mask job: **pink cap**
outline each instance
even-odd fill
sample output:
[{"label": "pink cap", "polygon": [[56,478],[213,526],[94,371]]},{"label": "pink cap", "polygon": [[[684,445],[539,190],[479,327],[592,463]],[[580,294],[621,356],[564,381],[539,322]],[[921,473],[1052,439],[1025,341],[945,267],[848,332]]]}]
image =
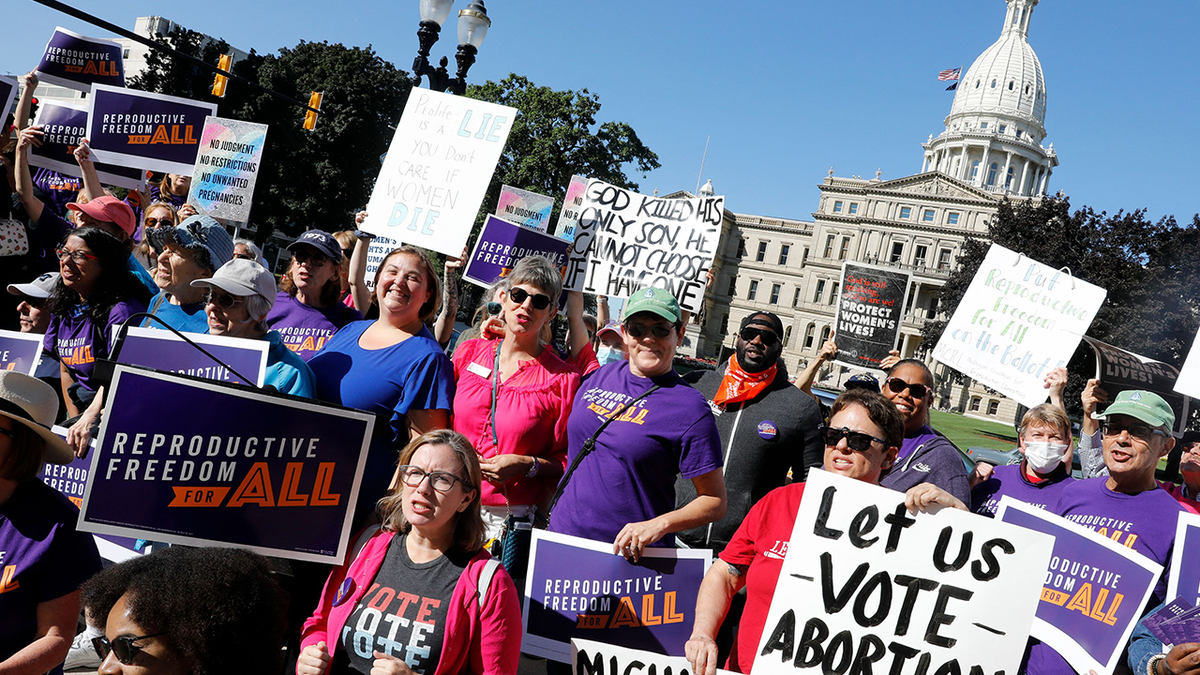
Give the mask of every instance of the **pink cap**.
[{"label": "pink cap", "polygon": [[133,236],[136,229],[136,221],[133,210],[129,205],[113,196],[106,195],[83,204],[71,203],[66,206],[70,210],[83,212],[98,221],[106,221],[114,223],[129,236]]}]

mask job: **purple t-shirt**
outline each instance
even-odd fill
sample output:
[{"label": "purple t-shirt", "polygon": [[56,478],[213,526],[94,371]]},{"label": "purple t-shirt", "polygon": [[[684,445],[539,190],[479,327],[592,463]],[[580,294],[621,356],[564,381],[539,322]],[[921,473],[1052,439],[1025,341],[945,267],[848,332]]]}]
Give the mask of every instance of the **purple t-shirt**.
[{"label": "purple t-shirt", "polygon": [[[75,530],[78,511],[65,497],[35,478],[20,483],[9,500],[0,506],[0,638],[0,662],[32,643],[36,635],[37,625],[36,607],[40,603],[54,600],[77,590],[83,582],[101,569],[101,563],[93,537]],[[50,673],[62,673],[60,665]]]},{"label": "purple t-shirt", "polygon": [[302,303],[288,293],[281,290],[277,295],[274,305],[266,320],[270,328],[279,332],[284,344],[306,361],[316,355],[324,346],[331,336],[348,323],[363,319],[361,313],[340,303],[319,309]]},{"label": "purple t-shirt", "polygon": [[[568,422],[568,467],[573,462],[583,446],[617,405],[625,405],[658,383],[663,386],[622,413],[599,434],[594,450],[579,463],[552,514],[551,530],[609,543],[626,524],[649,520],[675,509],[675,482],[677,474],[689,480],[723,466],[718,430],[706,399],[673,371],[652,380],[632,374],[627,360],[602,367],[585,380],[576,394]],[[668,535],[657,543],[660,547],[673,545],[675,537]]]},{"label": "purple t-shirt", "polygon": [[33,174],[33,184],[44,193],[43,203],[59,216],[65,219],[67,211],[66,205],[75,201],[78,194],[82,189],[82,178],[67,175],[47,168],[40,168]]},{"label": "purple t-shirt", "polygon": [[146,311],[146,305],[136,300],[124,300],[114,305],[109,312],[107,323],[97,326],[81,307],[77,307],[70,317],[53,316],[45,334],[43,348],[58,361],[66,365],[76,382],[90,390],[96,390],[91,380],[97,358],[106,358],[108,354],[112,328],[134,314]]},{"label": "purple t-shirt", "polygon": [[994,518],[1001,497],[1005,495],[1039,508],[1055,512],[1062,492],[1074,480],[1061,464],[1052,474],[1036,484],[1029,480],[1021,465],[997,466],[988,480],[980,483],[973,488],[971,507],[974,513]]}]

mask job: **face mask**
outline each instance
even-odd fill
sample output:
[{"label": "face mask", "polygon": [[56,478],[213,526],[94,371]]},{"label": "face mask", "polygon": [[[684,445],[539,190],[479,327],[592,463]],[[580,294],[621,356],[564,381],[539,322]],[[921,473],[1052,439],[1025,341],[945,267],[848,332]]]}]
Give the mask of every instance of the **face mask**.
[{"label": "face mask", "polygon": [[1068,445],[1041,441],[1025,441],[1025,457],[1029,467],[1038,473],[1049,473],[1058,467],[1064,459]]},{"label": "face mask", "polygon": [[597,360],[601,366],[617,362],[623,359],[624,355],[621,351],[608,346],[601,346],[597,353]]}]

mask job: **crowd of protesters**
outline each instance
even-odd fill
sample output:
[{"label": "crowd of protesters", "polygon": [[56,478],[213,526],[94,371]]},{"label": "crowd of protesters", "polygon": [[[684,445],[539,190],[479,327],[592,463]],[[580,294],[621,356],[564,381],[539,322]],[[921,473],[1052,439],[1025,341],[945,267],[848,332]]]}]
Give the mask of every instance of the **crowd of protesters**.
[{"label": "crowd of protesters", "polygon": [[[22,226],[28,252],[5,258],[12,326],[45,337],[37,376],[0,372],[0,672],[33,675],[83,667],[145,673],[281,672],[290,635],[296,673],[515,674],[520,652],[520,605],[530,531],[536,527],[602,542],[633,563],[651,547],[703,548],[719,555],[700,588],[692,636],[683,647],[697,674],[750,670],[782,563],[779,545],[790,536],[809,470],[814,467],[901,492],[912,510],[950,506],[991,517],[1004,494],[1084,523],[1113,516],[1132,523],[1126,546],[1169,566],[1178,511],[1196,511],[1200,487],[1200,435],[1183,436],[1183,485],[1155,482],[1155,466],[1174,446],[1174,413],[1151,392],[1122,392],[1098,415],[1108,396],[1093,380],[1083,394],[1085,420],[1077,449],[1061,397],[1067,372],[1056,369],[1045,380],[1051,402],[1027,411],[1018,430],[1019,464],[969,471],[954,445],[929,424],[937,381],[926,362],[893,354],[883,365],[888,377],[855,376],[828,410],[811,393],[819,366],[838,354],[831,340],[793,384],[780,357],[786,335],[780,318],[767,310],[745,316],[733,337],[734,351],[716,370],[677,374],[674,360],[690,319],[674,296],[660,288],[636,289],[615,321],[601,297],[597,316],[585,314],[583,294],[564,291],[561,270],[540,255],[523,258],[484,295],[470,329],[453,342],[461,261],[450,257],[440,267],[421,249],[403,245],[385,254],[370,285],[365,282],[369,236],[357,230],[308,230],[287,248],[292,257],[278,283],[255,242],[232,238],[224,225],[186,204],[189,177],[169,174],[118,199],[100,184],[85,140],[76,152],[81,178],[31,168],[27,158],[43,132],[26,122],[36,76],[29,74],[16,112],[17,130],[4,165],[13,219]],[[114,332],[140,315],[144,327],[267,341],[266,389],[371,412],[380,418],[366,458],[347,561],[336,568],[294,565],[295,579],[282,583],[274,562],[248,552],[171,547],[104,569],[93,539],[75,531],[75,506],[35,477],[44,463],[64,464],[86,455],[107,407],[96,364],[108,355]],[[1140,627],[1127,651],[1130,668],[1153,675],[1181,675],[1200,654],[1200,644],[1167,651]],[[1060,654],[1032,639],[1022,669],[1040,675],[1072,672]],[[560,346],[551,328],[565,305],[567,337]],[[1085,479],[1070,476],[1072,453],[1080,454]],[[1169,600],[1161,583],[1150,605]],[[65,439],[49,429],[66,423]]]}]

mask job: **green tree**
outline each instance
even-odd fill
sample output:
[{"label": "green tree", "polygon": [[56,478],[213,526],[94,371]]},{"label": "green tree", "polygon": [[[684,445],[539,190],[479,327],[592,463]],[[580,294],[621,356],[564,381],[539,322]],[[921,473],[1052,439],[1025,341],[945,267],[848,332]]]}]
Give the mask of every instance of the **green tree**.
[{"label": "green tree", "polygon": [[[209,102],[220,101],[210,94],[214,77],[212,72],[166,51],[152,49],[147,53],[145,69],[127,81],[129,88]],[[230,46],[223,39],[211,40],[199,33],[176,25],[168,35],[154,38],[155,42],[215,66],[220,56],[230,51]]]}]

